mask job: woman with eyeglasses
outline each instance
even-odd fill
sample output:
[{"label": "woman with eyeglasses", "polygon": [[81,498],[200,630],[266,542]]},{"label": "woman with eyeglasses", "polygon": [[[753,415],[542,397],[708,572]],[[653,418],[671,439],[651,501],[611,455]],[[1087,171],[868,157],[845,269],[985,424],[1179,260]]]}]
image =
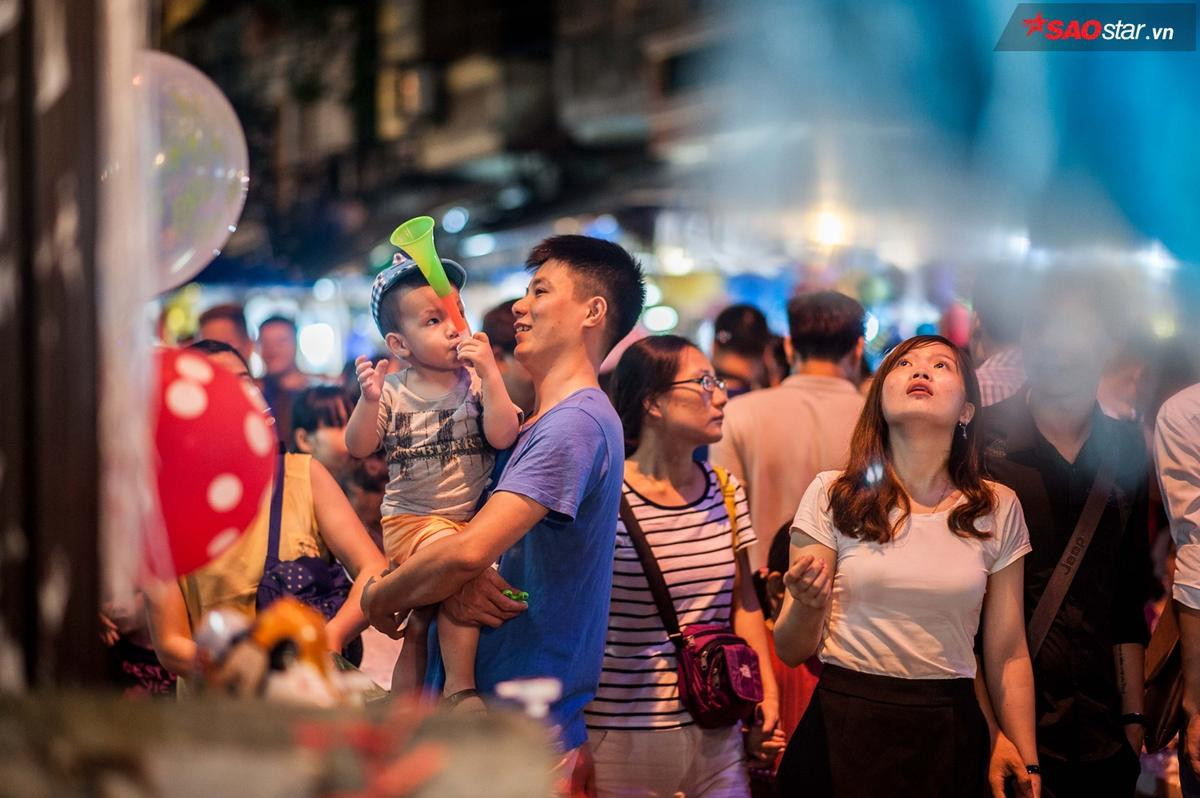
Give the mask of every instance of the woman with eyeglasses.
[{"label": "woman with eyeglasses", "polygon": [[[702,352],[683,337],[654,336],[636,342],[624,353],[615,370],[611,396],[624,428],[626,454],[623,495],[661,570],[681,627],[712,623],[730,625],[759,655],[765,697],[746,736],[740,723],[724,728],[701,729],[680,700],[674,648],[656,608],[646,575],[625,524],[618,523],[609,621],[601,681],[595,698],[585,710],[599,796],[635,795],[749,796],[747,756],[770,763],[785,744],[778,726],[778,696],[770,662],[764,618],[754,590],[747,550],[756,541],[742,487],[707,463],[693,460],[695,449],[719,441],[727,397],[725,385]],[[725,479],[734,491],[736,539],[722,488]]]}]

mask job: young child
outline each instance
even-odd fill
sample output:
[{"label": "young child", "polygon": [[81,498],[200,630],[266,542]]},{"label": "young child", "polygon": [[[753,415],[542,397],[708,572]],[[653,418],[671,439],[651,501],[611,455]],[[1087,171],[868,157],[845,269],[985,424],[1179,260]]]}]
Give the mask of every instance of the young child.
[{"label": "young child", "polygon": [[[383,445],[390,473],[382,505],[384,549],[394,566],[404,563],[417,549],[461,531],[474,512],[494,466],[495,450],[510,447],[519,433],[520,413],[509,397],[486,335],[478,333],[471,337],[460,335],[415,263],[398,253],[392,266],[377,275],[372,288],[371,312],[391,352],[410,366],[393,374],[387,358],[373,365],[365,356],[357,358],[356,371],[362,393],[346,427],[346,445],[351,456],[366,457]],[[475,690],[474,670],[479,629],[456,624],[443,613],[439,613],[439,639],[446,672],[445,696],[452,706],[465,701],[476,707],[483,706]],[[431,612],[414,612],[407,624],[404,645],[393,676],[393,692],[419,688],[424,672],[426,630]],[[442,260],[448,277],[460,290],[467,277],[462,267],[451,260]]]},{"label": "young child", "polygon": [[[792,668],[784,664],[775,653],[774,634],[768,637],[771,643],[772,663],[779,689],[780,699],[780,727],[786,739],[790,738],[808,706],[820,675],[821,663],[814,655],[800,667]],[[766,567],[755,574],[756,587],[766,615],[768,629],[772,631],[781,610],[786,589],[783,578],[789,567],[790,546],[792,521],[787,521],[775,534],[768,552]]]}]

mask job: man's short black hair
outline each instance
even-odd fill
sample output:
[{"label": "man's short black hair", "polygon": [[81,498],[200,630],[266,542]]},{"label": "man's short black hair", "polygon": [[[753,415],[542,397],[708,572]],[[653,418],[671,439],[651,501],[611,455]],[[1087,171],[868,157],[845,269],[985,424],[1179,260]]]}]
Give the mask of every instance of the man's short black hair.
[{"label": "man's short black hair", "polygon": [[789,521],[777,530],[771,542],[766,563],[768,571],[784,573],[788,571],[790,548],[790,530],[793,522]]},{"label": "man's short black hair", "polygon": [[514,323],[515,317],[512,308],[517,300],[513,299],[502,303],[488,311],[482,318],[482,330],[488,337],[491,346],[507,354],[513,353],[516,344]]},{"label": "man's short black hair", "polygon": [[272,315],[259,324],[259,331],[270,324],[284,324],[290,327],[295,334],[298,329],[296,323],[292,318],[281,315]]},{"label": "man's short black hair", "polygon": [[245,368],[247,373],[251,373],[250,365],[240,351],[227,343],[211,339],[201,339],[188,345],[185,349],[198,351],[208,355],[227,353],[235,355]]},{"label": "man's short black hair", "polygon": [[853,351],[859,340],[863,336],[865,311],[860,303],[848,296],[835,291],[824,291],[803,294],[793,297],[787,304],[790,338],[795,357],[802,360],[815,359],[837,361]]},{"label": "man's short black hair", "polygon": [[227,320],[232,322],[237,328],[243,337],[249,337],[248,329],[243,306],[236,303],[226,303],[210,307],[199,316],[198,323],[201,328],[209,322],[217,320]]},{"label": "man's short black hair", "polygon": [[757,307],[747,304],[738,304],[727,307],[719,313],[714,321],[714,349],[724,350],[750,357],[760,357],[772,340],[772,336],[764,314]]},{"label": "man's short black hair", "polygon": [[[1123,345],[1133,323],[1128,300],[1130,288],[1120,274],[1099,269],[1071,265],[1054,267],[1042,273],[1028,292],[1022,327],[1023,333],[1037,335],[1047,324],[1059,318],[1064,307],[1082,309],[1111,340]],[[1114,352],[1105,352],[1098,355],[1105,358],[1113,356]]]},{"label": "man's short black hair", "polygon": [[408,291],[428,284],[427,280],[419,270],[414,269],[409,273],[402,276],[384,292],[380,300],[379,307],[380,322],[387,333],[399,332],[401,319],[400,307],[399,303],[404,294]]},{"label": "man's short black hair", "polygon": [[633,329],[641,315],[645,300],[645,289],[641,265],[621,246],[602,239],[579,235],[560,235],[547,238],[532,249],[526,263],[527,269],[534,271],[550,260],[560,261],[572,271],[577,281],[577,289],[587,295],[604,297],[608,306],[606,354]]}]

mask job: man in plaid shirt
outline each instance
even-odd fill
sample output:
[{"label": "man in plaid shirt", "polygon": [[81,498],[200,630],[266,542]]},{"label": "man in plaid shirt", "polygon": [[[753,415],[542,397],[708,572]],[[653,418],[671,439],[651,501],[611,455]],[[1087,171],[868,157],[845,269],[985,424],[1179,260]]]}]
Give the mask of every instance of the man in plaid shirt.
[{"label": "man in plaid shirt", "polygon": [[1026,379],[1019,341],[1028,275],[1016,268],[1000,266],[977,276],[972,297],[973,313],[970,352],[977,366],[976,370],[983,406],[995,404],[1015,394],[1024,384]]}]

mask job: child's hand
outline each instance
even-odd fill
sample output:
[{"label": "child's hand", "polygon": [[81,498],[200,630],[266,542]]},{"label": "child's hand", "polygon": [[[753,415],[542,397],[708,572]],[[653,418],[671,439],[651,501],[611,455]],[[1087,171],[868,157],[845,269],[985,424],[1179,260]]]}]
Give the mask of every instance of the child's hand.
[{"label": "child's hand", "polygon": [[372,365],[371,361],[365,356],[359,355],[355,362],[357,378],[361,389],[363,399],[370,402],[377,402],[381,400],[384,379],[391,371],[390,359],[384,358],[378,364]]},{"label": "child's hand", "polygon": [[487,335],[481,331],[471,337],[463,339],[457,348],[459,360],[470,366],[475,370],[481,381],[485,381],[494,377],[499,374],[493,351]]}]

